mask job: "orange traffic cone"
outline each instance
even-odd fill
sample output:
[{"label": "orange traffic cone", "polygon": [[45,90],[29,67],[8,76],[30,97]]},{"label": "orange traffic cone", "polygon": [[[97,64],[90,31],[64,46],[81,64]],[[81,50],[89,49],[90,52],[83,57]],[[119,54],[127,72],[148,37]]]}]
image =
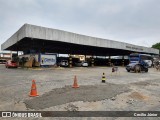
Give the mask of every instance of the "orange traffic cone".
[{"label": "orange traffic cone", "polygon": [[38,96],[36,86],[35,80],[32,80],[32,84],[30,94],[29,96],[32,97]]},{"label": "orange traffic cone", "polygon": [[79,88],[77,81],[77,79],[75,75],[74,82],[72,88]]}]

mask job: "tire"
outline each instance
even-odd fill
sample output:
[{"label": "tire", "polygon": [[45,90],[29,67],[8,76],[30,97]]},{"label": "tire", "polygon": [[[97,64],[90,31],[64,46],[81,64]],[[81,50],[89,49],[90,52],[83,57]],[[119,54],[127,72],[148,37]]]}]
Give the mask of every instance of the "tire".
[{"label": "tire", "polygon": [[145,72],[148,72],[148,69],[146,69]]},{"label": "tire", "polygon": [[135,68],[135,70],[133,70],[137,73],[140,73],[141,71],[141,66],[140,65],[136,65]]},{"label": "tire", "polygon": [[127,72],[130,72],[130,70],[127,70]]}]

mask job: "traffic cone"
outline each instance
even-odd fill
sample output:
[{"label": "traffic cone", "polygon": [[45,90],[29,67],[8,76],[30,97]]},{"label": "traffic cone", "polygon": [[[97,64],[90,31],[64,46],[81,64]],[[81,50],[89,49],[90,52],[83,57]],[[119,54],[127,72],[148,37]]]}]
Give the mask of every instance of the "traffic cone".
[{"label": "traffic cone", "polygon": [[32,97],[38,96],[36,86],[35,80],[32,80],[32,84],[30,94],[29,96]]},{"label": "traffic cone", "polygon": [[102,83],[105,83],[106,77],[105,78],[105,73],[103,73],[102,78]]},{"label": "traffic cone", "polygon": [[76,75],[74,78],[74,82],[72,88],[79,88],[77,81]]}]

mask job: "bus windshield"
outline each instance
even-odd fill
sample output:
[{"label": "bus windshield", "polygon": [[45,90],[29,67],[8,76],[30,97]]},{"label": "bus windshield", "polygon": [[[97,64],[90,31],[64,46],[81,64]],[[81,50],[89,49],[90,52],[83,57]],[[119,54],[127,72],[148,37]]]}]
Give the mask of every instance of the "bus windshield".
[{"label": "bus windshield", "polygon": [[145,55],[141,55],[140,58],[142,60],[151,60],[154,59],[150,56]]}]

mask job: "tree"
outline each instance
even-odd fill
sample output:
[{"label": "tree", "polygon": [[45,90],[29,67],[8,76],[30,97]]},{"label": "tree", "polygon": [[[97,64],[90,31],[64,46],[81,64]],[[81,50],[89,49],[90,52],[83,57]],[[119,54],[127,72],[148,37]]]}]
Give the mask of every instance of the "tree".
[{"label": "tree", "polygon": [[152,48],[158,49],[160,53],[160,43],[155,43],[157,44],[152,45]]},{"label": "tree", "polygon": [[160,43],[157,43],[153,45],[152,44],[152,48],[159,49],[160,51]]}]

